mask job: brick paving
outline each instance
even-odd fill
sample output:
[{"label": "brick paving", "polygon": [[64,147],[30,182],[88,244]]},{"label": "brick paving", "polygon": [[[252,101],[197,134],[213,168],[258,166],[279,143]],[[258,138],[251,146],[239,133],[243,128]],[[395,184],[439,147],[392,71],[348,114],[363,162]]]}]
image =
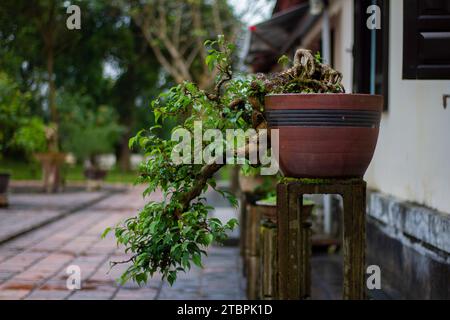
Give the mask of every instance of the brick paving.
[{"label": "brick paving", "polygon": [[[19,227],[41,219],[51,219],[65,211],[71,211],[55,221],[18,236],[0,245],[0,299],[244,299],[243,294],[238,247],[212,247],[206,260],[204,269],[193,269],[186,274],[180,275],[179,280],[172,288],[157,275],[141,288],[131,282],[121,287],[115,281],[126,266],[121,264],[109,271],[109,260],[118,261],[128,259],[121,249],[117,248],[113,234],[108,235],[106,239],[99,239],[103,230],[136,213],[143,204],[141,194],[142,188],[130,188],[125,191],[109,195],[109,197],[80,210],[71,210],[83,200],[87,203],[106,195],[97,193],[65,193],[59,197],[37,194],[14,195],[10,197],[11,207],[0,212],[0,235],[7,232],[9,224],[19,231]],[[81,290],[68,290],[66,283],[68,277],[67,266],[76,265],[81,269]],[[155,199],[161,195],[155,194],[151,196]]]},{"label": "brick paving", "polygon": [[58,218],[70,213],[72,211],[85,206],[106,196],[107,192],[71,192],[59,194],[32,194],[14,193],[9,196],[10,205],[8,209],[0,209],[0,243],[4,242],[16,236],[39,227]]}]

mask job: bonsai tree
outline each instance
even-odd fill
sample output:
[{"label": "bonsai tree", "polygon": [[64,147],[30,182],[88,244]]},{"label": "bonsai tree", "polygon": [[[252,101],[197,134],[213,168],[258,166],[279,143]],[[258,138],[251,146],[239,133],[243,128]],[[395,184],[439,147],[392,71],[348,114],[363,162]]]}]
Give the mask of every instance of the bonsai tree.
[{"label": "bonsai tree", "polygon": [[[123,283],[130,279],[142,284],[157,271],[171,284],[175,281],[178,273],[187,271],[192,263],[202,267],[202,255],[207,255],[205,250],[213,241],[220,242],[226,238],[226,232],[236,226],[237,221],[233,219],[225,223],[215,218],[208,217],[209,207],[202,195],[209,187],[221,193],[236,207],[237,202],[233,195],[217,189],[213,174],[226,165],[221,163],[194,164],[188,163],[176,163],[171,159],[171,155],[178,142],[160,138],[159,133],[161,127],[158,123],[148,130],[143,130],[130,140],[130,147],[139,146],[148,157],[147,161],[141,164],[139,177],[137,182],[147,184],[144,196],[156,190],[161,190],[164,196],[162,201],[151,201],[134,217],[128,219],[114,228],[116,239],[131,256],[129,260],[112,262],[112,266],[121,263],[132,263],[120,278]],[[212,70],[216,67],[218,75],[211,91],[202,90],[196,84],[186,81],[161,94],[152,104],[157,122],[169,118],[183,119],[181,124],[173,130],[183,128],[193,132],[196,121],[202,121],[203,130],[212,129],[219,129],[224,132],[228,129],[255,129],[256,138],[267,138],[267,125],[264,115],[264,96],[271,93],[288,92],[343,92],[340,74],[322,63],[307,50],[300,50],[296,53],[293,67],[283,72],[269,76],[259,75],[255,77],[234,76],[232,69],[232,56],[235,46],[225,41],[222,36],[215,41],[206,41],[205,45],[209,48],[205,63]],[[225,156],[236,159],[242,154],[246,160],[258,144],[248,142],[237,147],[234,154]],[[194,146],[192,153],[195,157],[205,146],[204,142],[200,145]],[[108,228],[103,235],[104,236],[112,229]],[[220,158],[225,154],[215,154]]]},{"label": "bonsai tree", "polygon": [[105,106],[101,106],[96,110],[92,110],[81,104],[70,105],[64,113],[63,119],[60,132],[63,150],[73,153],[79,162],[83,163],[87,160],[89,164],[88,168],[94,170],[99,170],[98,155],[108,153],[114,151],[114,147],[118,140],[123,129],[117,122],[117,117],[112,108]]}]

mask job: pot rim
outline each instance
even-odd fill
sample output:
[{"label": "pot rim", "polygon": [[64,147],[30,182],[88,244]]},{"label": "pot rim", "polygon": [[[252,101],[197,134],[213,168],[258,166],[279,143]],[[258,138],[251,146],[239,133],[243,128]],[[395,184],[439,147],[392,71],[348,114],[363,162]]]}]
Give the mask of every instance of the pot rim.
[{"label": "pot rim", "polygon": [[290,93],[282,94],[265,95],[265,107],[266,111],[277,110],[287,110],[292,109],[296,110],[301,109],[319,109],[342,110],[353,110],[382,112],[384,96],[380,95],[377,95],[353,93]]},{"label": "pot rim", "polygon": [[269,94],[265,95],[266,97],[275,96],[341,96],[370,97],[378,97],[383,98],[384,96],[383,95],[375,94],[354,93],[277,93],[275,94]]}]

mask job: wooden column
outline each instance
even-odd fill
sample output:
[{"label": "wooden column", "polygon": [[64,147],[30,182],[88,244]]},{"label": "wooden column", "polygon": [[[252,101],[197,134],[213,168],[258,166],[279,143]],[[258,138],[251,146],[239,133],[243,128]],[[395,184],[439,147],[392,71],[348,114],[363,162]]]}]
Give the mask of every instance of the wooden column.
[{"label": "wooden column", "polygon": [[247,229],[248,231],[246,236],[247,238],[247,254],[246,258],[247,270],[246,274],[247,278],[247,298],[251,300],[259,299],[260,287],[260,255],[259,257],[260,249],[260,227],[261,215],[259,210],[257,206],[253,205],[249,205],[249,209],[247,212]]},{"label": "wooden column", "polygon": [[343,244],[344,266],[344,280],[343,295],[344,299],[365,299],[365,240],[366,236],[365,231],[366,192],[366,184],[364,183],[352,185],[350,191],[347,187],[346,193],[343,197],[344,201],[344,213]]},{"label": "wooden column", "polygon": [[277,225],[267,219],[264,219],[261,225],[260,259],[261,263],[260,298],[266,300],[270,300],[274,299],[278,296],[277,291],[277,265],[278,267],[277,258]]},{"label": "wooden column", "polygon": [[278,299],[308,299],[311,295],[311,269],[310,265],[311,249],[311,220],[310,211],[303,209],[303,194],[339,194],[343,197],[344,205],[344,245],[343,249],[344,259],[344,282],[343,299],[364,299],[365,295],[365,212],[366,203],[365,199],[366,183],[361,179],[290,179],[289,182],[279,184],[277,188],[278,246]]},{"label": "wooden column", "polygon": [[241,196],[240,213],[239,221],[240,235],[240,252],[242,257],[243,263],[243,275],[246,276],[247,268],[248,268],[247,264],[249,252],[249,223],[250,215],[249,210],[250,212],[251,205],[255,203],[255,197],[252,193],[246,192],[242,192]]}]

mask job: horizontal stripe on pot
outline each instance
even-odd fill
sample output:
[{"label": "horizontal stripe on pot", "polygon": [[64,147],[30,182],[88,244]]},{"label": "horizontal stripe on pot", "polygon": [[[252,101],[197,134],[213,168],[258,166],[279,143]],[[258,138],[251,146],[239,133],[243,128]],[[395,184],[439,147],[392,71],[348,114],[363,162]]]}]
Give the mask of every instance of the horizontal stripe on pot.
[{"label": "horizontal stripe on pot", "polygon": [[266,119],[271,127],[289,126],[330,127],[347,127],[379,127],[381,114],[375,111],[361,110],[347,110],[325,109],[296,109],[289,109],[287,110],[271,110],[266,112]]}]

